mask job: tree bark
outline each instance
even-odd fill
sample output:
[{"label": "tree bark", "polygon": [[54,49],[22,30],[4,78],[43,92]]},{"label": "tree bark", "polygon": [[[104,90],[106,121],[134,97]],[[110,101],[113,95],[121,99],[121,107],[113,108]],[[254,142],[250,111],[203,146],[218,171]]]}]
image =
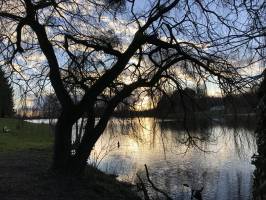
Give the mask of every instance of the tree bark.
[{"label": "tree bark", "polygon": [[95,118],[93,114],[90,116],[88,116],[87,121],[85,128],[85,132],[84,133],[81,141],[75,151],[75,153],[73,156],[70,164],[72,172],[73,172],[77,175],[80,175],[84,173],[85,167],[86,169],[88,159],[94,146],[99,138],[102,134],[104,129],[100,131],[97,131],[94,126],[95,122]]},{"label": "tree bark", "polygon": [[90,134],[88,134],[88,137],[85,142],[84,137],[83,139],[78,148],[77,148],[75,153],[71,158],[69,165],[71,170],[70,170],[72,175],[82,175],[88,163],[87,162],[91,152],[92,151],[94,146],[98,139],[101,134],[96,134],[96,132],[90,132]]},{"label": "tree bark", "polygon": [[73,119],[70,118],[71,115],[66,113],[62,112],[61,116],[59,117],[55,128],[54,149],[52,168],[55,172],[60,173],[69,173],[70,169],[69,168],[69,162],[71,162],[71,147],[72,131],[72,127],[74,123]]},{"label": "tree bark", "polygon": [[87,165],[87,161],[92,150],[99,137],[100,137],[104,129],[102,129],[97,131],[94,127],[95,119],[95,115],[88,116],[87,121],[85,128],[85,131],[80,142],[77,142],[75,146],[72,145],[72,128],[79,118],[75,113],[70,111],[66,112],[63,111],[61,115],[58,119],[55,130],[54,154],[52,168],[55,173],[67,175],[82,175]]}]

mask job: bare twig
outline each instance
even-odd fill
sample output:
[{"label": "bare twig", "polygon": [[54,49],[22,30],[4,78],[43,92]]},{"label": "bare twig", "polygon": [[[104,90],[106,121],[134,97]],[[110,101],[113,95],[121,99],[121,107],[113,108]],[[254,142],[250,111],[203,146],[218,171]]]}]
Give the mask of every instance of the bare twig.
[{"label": "bare twig", "polygon": [[139,180],[139,185],[138,185],[140,190],[142,190],[144,195],[144,199],[146,200],[150,200],[148,193],[148,192],[144,183],[140,176],[137,174],[137,176]]},{"label": "bare twig", "polygon": [[145,167],[145,169],[148,182],[149,182],[154,190],[164,195],[165,196],[167,200],[173,200],[166,192],[162,190],[155,186],[155,184],[151,181],[148,169],[146,164],[144,165]]}]

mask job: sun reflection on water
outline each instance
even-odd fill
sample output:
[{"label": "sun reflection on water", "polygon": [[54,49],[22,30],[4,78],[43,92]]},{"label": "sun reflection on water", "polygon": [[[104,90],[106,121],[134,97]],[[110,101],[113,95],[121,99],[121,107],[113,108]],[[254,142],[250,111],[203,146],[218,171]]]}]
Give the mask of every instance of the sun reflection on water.
[{"label": "sun reflection on water", "polygon": [[102,160],[94,161],[99,163],[99,168],[109,173],[113,173],[117,174],[119,179],[129,181],[134,183],[136,180],[136,172],[145,176],[144,169],[144,164],[147,164],[154,182],[160,187],[168,191],[176,199],[183,199],[190,194],[183,186],[185,182],[196,188],[204,186],[203,196],[207,199],[228,199],[235,197],[242,199],[251,199],[252,173],[254,169],[250,162],[250,158],[256,150],[255,139],[253,133],[245,129],[241,129],[237,131],[231,128],[218,126],[209,128],[202,130],[191,131],[190,135],[198,139],[194,141],[194,146],[187,147],[188,143],[183,143],[188,137],[186,131],[169,127],[164,127],[158,122],[151,118],[140,118],[142,119],[113,120],[109,125],[105,133],[97,143],[93,153],[96,155],[103,151],[106,151]]}]

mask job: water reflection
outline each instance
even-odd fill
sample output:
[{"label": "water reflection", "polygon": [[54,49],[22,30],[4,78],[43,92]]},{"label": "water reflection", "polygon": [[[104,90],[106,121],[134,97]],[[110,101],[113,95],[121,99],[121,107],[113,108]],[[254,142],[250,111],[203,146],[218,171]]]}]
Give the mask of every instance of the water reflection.
[{"label": "water reflection", "polygon": [[172,121],[164,122],[159,122],[149,118],[141,118],[143,119],[117,120],[113,120],[109,125],[105,133],[98,141],[92,154],[90,162],[96,165],[102,170],[113,174],[117,174],[119,179],[136,183],[136,172],[145,177],[144,164],[149,166],[151,179],[157,186],[166,191],[175,199],[190,199],[190,189],[183,186],[184,183],[191,185],[195,190],[204,187],[203,193],[203,199],[215,199],[219,200],[234,199],[251,199],[252,189],[252,176],[254,168],[250,163],[250,159],[256,150],[255,138],[252,130],[242,129],[235,129],[227,127],[215,126],[204,129],[195,129],[188,132],[175,127],[176,122]]},{"label": "water reflection", "polygon": [[[204,200],[233,200],[237,199],[246,200],[252,198],[252,183],[254,167],[250,162],[250,158],[256,151],[256,140],[254,135],[254,131],[250,126],[243,128],[238,124],[237,128],[233,128],[231,124],[228,126],[212,126],[205,124],[200,128],[194,127],[184,130],[177,122],[172,120],[156,121],[151,118],[143,118],[139,119],[126,119],[122,120],[114,119],[110,122],[105,132],[97,143],[92,154],[89,162],[107,173],[118,175],[118,179],[136,183],[136,173],[145,178],[144,164],[147,164],[152,181],[160,188],[166,191],[175,199],[190,199],[191,190],[182,184],[187,184],[196,189],[204,188],[202,194]],[[48,119],[43,121],[38,120],[30,122],[44,123],[48,123]],[[152,195],[156,198],[156,194],[149,188]]]}]

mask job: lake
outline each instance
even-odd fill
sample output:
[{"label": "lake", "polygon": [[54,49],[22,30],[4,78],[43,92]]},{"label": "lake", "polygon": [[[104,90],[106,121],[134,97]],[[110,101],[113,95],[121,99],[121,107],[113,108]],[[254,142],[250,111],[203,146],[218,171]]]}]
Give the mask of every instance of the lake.
[{"label": "lake", "polygon": [[[175,121],[169,120],[162,121],[151,118],[133,119],[115,119],[111,120],[105,132],[97,142],[90,158],[89,163],[96,166],[104,172],[117,175],[119,180],[130,182],[135,184],[138,180],[136,174],[140,175],[145,182],[146,176],[144,164],[148,166],[150,176],[154,184],[159,188],[165,191],[174,199],[181,200],[190,199],[191,195],[191,189],[182,184],[187,184],[194,189],[199,189],[203,187],[202,195],[204,200],[233,200],[238,199],[245,200],[252,199],[252,183],[254,167],[251,163],[251,157],[256,151],[256,143],[254,130],[242,128],[234,128],[223,125],[206,126],[201,129],[185,130],[179,127]],[[149,192],[154,198],[161,199],[162,197],[155,193],[147,183],[147,188]]]}]

